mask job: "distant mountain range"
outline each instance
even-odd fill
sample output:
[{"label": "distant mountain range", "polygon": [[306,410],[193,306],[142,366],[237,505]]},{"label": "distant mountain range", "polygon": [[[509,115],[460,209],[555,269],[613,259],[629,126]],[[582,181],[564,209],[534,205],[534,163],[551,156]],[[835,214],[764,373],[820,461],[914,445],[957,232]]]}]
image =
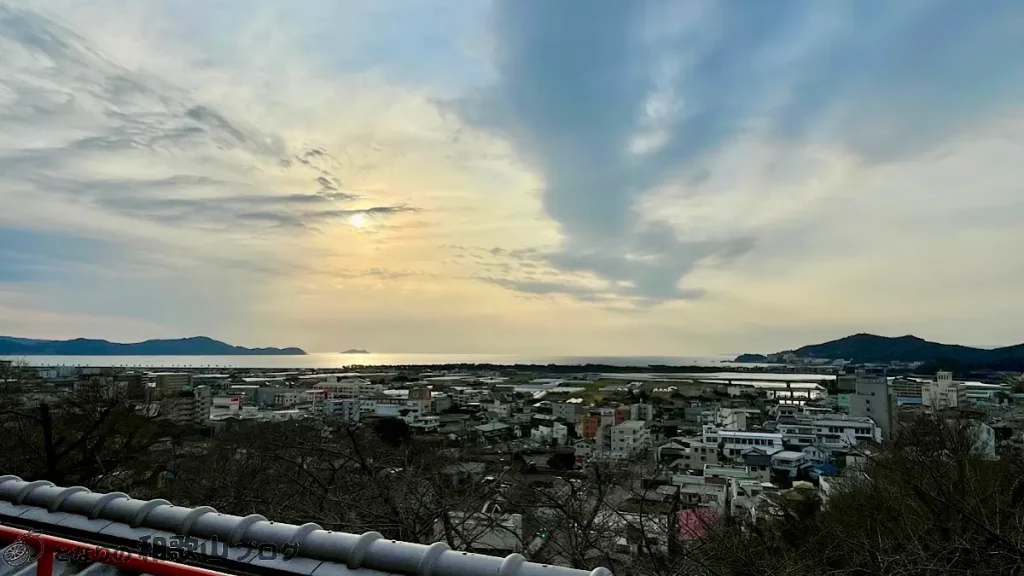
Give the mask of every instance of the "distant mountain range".
[{"label": "distant mountain range", "polygon": [[135,343],[117,343],[99,339],[45,340],[0,336],[0,355],[13,356],[46,355],[75,356],[100,356],[137,355],[142,356],[207,355],[216,356],[239,355],[306,355],[305,351],[299,348],[248,348],[232,345],[206,337],[197,337],[162,340],[151,340]]},{"label": "distant mountain range", "polygon": [[[931,342],[911,335],[896,337],[888,337],[862,333],[819,344],[804,346],[795,350],[779,353],[779,355],[790,354],[800,358],[842,359],[857,363],[926,362],[941,360],[973,365],[988,365],[1010,360],[1016,361],[1024,360],[1024,344],[994,348],[977,348]],[[737,358],[737,362],[766,362],[769,358],[762,355],[744,354]]]}]

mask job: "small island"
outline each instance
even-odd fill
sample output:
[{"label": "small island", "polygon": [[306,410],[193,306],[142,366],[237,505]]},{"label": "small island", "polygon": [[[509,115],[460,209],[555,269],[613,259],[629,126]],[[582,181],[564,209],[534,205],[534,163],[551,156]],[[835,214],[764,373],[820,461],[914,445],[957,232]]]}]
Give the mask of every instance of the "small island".
[{"label": "small island", "polygon": [[737,357],[733,362],[740,363],[763,363],[768,362],[767,356],[759,354],[745,353],[747,354],[742,354]]},{"label": "small island", "polygon": [[348,350],[343,351],[345,352],[341,352],[341,354],[370,354],[370,352],[366,350],[362,349],[350,349]]}]

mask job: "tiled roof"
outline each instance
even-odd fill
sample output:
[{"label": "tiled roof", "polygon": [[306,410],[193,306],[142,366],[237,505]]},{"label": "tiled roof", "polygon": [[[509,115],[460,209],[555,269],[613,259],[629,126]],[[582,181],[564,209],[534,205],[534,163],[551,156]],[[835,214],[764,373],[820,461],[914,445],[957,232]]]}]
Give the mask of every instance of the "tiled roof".
[{"label": "tiled roof", "polygon": [[[60,487],[45,481],[27,482],[16,476],[0,476],[0,523],[93,544],[135,546],[147,539],[164,538],[165,543],[188,536],[190,546],[199,545],[199,550],[221,550],[223,554],[201,556],[200,563],[228,573],[259,573],[304,574],[314,576],[381,576],[385,574],[419,576],[612,576],[604,567],[588,571],[528,562],[519,553],[502,558],[449,550],[444,543],[425,545],[384,539],[378,532],[355,534],[327,531],[312,522],[300,526],[273,522],[257,514],[242,517],[219,513],[211,507],[190,508],[175,506],[164,500],[136,500],[123,493],[94,493],[83,487]],[[253,548],[266,547],[274,554],[253,554]],[[289,560],[282,551],[292,550]]]}]

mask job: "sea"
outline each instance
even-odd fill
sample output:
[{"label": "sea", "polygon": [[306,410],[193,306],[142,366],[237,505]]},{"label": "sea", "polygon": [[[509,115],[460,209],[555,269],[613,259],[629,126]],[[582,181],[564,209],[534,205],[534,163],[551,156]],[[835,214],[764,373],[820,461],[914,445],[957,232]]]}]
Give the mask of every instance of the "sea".
[{"label": "sea", "polygon": [[733,363],[735,355],[703,357],[673,356],[541,356],[502,354],[424,354],[390,353],[351,354],[333,353],[311,353],[306,355],[161,356],[0,356],[0,359],[23,361],[33,366],[139,367],[144,368],[244,368],[267,369],[325,369],[378,366],[469,364],[521,365],[575,365],[598,364],[614,366],[646,367],[655,365],[668,366],[695,366],[727,368],[752,365]]}]

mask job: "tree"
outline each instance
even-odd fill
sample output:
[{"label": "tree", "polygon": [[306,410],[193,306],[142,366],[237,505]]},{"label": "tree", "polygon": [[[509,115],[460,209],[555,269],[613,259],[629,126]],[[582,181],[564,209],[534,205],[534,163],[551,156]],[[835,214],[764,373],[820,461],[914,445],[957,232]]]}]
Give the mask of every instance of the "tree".
[{"label": "tree", "polygon": [[52,389],[45,395],[33,392],[23,380],[20,384],[21,392],[0,395],[0,423],[5,441],[4,450],[0,452],[0,469],[30,479],[48,480],[59,485],[93,485],[103,479],[109,482],[116,478],[119,486],[150,480],[161,453],[151,450],[166,438],[174,437],[180,430],[155,421],[130,400],[124,392],[114,389],[97,390],[92,388],[54,393]]},{"label": "tree", "polygon": [[394,446],[398,446],[407,442],[411,436],[411,432],[407,423],[400,419],[388,417],[377,420],[374,424],[374,431],[381,440],[390,445]]}]

